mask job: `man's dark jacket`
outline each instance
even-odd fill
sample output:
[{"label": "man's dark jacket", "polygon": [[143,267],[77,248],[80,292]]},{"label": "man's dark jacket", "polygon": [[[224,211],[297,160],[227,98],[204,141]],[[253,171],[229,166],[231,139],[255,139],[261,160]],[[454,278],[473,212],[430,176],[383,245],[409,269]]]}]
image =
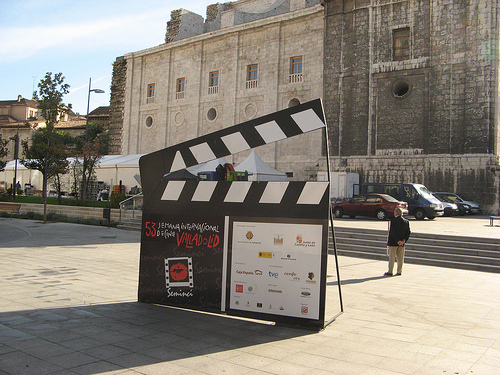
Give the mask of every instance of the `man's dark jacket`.
[{"label": "man's dark jacket", "polygon": [[397,241],[405,240],[405,244],[407,242],[410,236],[410,230],[409,221],[401,216],[391,219],[391,223],[389,233],[387,244],[389,246],[399,246]]}]

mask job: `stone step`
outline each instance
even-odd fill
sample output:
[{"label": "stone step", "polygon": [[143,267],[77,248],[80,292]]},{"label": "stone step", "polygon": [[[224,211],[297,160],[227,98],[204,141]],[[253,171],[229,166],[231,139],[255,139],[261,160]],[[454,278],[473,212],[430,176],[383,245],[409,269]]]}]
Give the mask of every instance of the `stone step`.
[{"label": "stone step", "polygon": [[[497,249],[500,253],[500,240],[496,239],[464,236],[454,236],[419,233],[412,233],[410,242],[417,242],[423,244],[433,244],[453,248],[462,243],[465,242],[469,244],[474,244],[474,249]],[[336,227],[335,230],[336,238],[359,238],[360,229]],[[387,237],[387,232],[378,230],[363,230],[362,234],[370,234],[370,238],[385,242]],[[331,238],[331,230],[329,233]]]},{"label": "stone step", "polygon": [[126,230],[141,231],[142,227],[142,215],[138,214],[140,215],[135,215],[135,217],[127,219],[122,223],[117,226],[117,228]]},{"label": "stone step", "polygon": [[136,225],[124,224],[120,224],[116,226],[119,229],[135,231],[141,231],[141,225]]},{"label": "stone step", "polygon": [[[490,249],[486,244],[480,244],[473,242],[452,242],[445,240],[430,242],[420,242],[417,238],[413,238],[407,245],[405,250],[410,251],[420,251],[432,253],[436,251],[441,254],[446,254],[483,257],[492,258],[500,258],[500,250],[497,250],[493,245]],[[336,236],[336,243],[341,245],[347,249],[354,250],[358,247],[362,248],[379,247],[385,250],[386,246],[386,239],[380,240],[379,239],[363,237],[359,238]],[[330,243],[333,247],[333,243],[330,237]]]},{"label": "stone step", "polygon": [[[419,264],[500,273],[500,241],[495,239],[486,239],[482,238],[415,233],[412,233],[411,240],[406,247],[405,262]],[[381,260],[387,260],[386,249],[386,240],[387,232],[378,230],[365,230],[337,227],[335,231],[335,242],[338,254],[348,256]],[[329,251],[333,253],[333,238],[330,230],[329,237]]]}]

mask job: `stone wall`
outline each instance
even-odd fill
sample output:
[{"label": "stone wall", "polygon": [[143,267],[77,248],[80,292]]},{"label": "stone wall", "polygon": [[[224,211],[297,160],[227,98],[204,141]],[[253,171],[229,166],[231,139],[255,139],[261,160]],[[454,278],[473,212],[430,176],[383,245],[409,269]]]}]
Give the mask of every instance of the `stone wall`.
[{"label": "stone wall", "polygon": [[500,209],[498,198],[500,189],[498,157],[484,154],[470,154],[468,155],[399,155],[371,157],[370,158],[357,156],[343,157],[332,157],[331,162],[336,171],[358,173],[360,177],[360,183],[371,182],[382,182],[421,183],[432,191],[441,191],[454,192],[463,197],[479,202],[487,213],[498,214]]},{"label": "stone wall", "polygon": [[[70,217],[90,219],[103,219],[103,208],[91,207],[65,206],[63,205],[47,205],[47,213],[53,213]],[[31,212],[43,214],[44,208],[43,204],[29,204],[23,203],[21,206],[20,213],[25,214]],[[111,220],[118,222],[120,221],[120,209],[111,209]],[[121,221],[132,219],[132,210],[122,210]],[[142,214],[141,211],[136,211],[135,216]]]},{"label": "stone wall", "polygon": [[165,43],[168,43],[198,35],[204,32],[203,17],[197,14],[184,9],[180,9],[171,11],[171,19],[167,23],[167,31],[165,37]]},{"label": "stone wall", "polygon": [[122,138],[123,122],[125,103],[126,76],[127,72],[127,61],[122,57],[118,57],[113,64],[113,71],[111,87],[110,108],[110,115],[109,132],[111,141],[110,150],[110,154],[115,155],[120,155],[122,150],[121,146]]},{"label": "stone wall", "polygon": [[165,43],[170,43],[176,41],[226,28],[288,13],[295,10],[313,7],[319,4],[320,0],[240,0],[238,1],[212,4],[207,7],[205,23],[201,16],[184,9],[178,9],[171,12],[171,17],[167,24],[167,29],[165,37]]},{"label": "stone wall", "polygon": [[[127,61],[126,106],[122,139],[122,152],[128,154],[139,154],[151,152],[236,124],[280,110],[296,103],[301,103],[322,97],[323,89],[323,7],[318,6],[300,9],[290,14],[276,16],[194,37],[169,43],[124,56]],[[272,167],[282,172],[293,172],[294,179],[311,179],[308,170],[314,167],[322,156],[322,136],[320,132],[313,132],[306,135],[257,149],[259,156]],[[299,55],[303,56],[303,79],[290,82],[290,58]],[[250,64],[258,64],[258,81],[256,87],[247,87],[247,69]],[[219,85],[214,88],[209,88],[209,73],[219,71]],[[230,162],[237,164],[247,158],[249,151],[230,157]],[[185,78],[185,92],[177,93],[176,87],[178,78]],[[147,85],[155,83],[155,98],[147,98]]]},{"label": "stone wall", "polygon": [[[493,46],[498,44],[499,37],[497,1],[477,0],[467,2],[447,0],[397,0],[389,1],[349,0],[324,0],[326,21],[324,70],[325,90],[325,111],[329,127],[330,153],[339,163],[332,163],[334,169],[348,166],[359,172],[362,180],[397,180],[404,177],[412,182],[431,183],[433,190],[449,190],[461,193],[490,207],[492,211],[498,210],[497,144],[498,140],[498,57]],[[394,31],[409,29],[409,59],[394,60]],[[364,162],[352,164],[357,156]]]},{"label": "stone wall", "polygon": [[170,19],[167,23],[167,28],[165,38],[165,43],[169,43],[175,41],[175,38],[178,36],[180,28],[181,20],[181,9],[179,9],[171,11]]}]

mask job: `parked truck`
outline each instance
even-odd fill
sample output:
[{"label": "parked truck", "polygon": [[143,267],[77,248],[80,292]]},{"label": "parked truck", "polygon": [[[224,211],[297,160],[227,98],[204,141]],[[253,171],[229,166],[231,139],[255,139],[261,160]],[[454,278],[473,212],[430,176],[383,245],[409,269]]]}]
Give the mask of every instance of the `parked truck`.
[{"label": "parked truck", "polygon": [[[330,174],[331,198],[332,202],[341,201],[350,198],[354,195],[359,194],[359,173],[339,172],[331,172]],[[318,172],[318,181],[328,181],[327,172]]]}]

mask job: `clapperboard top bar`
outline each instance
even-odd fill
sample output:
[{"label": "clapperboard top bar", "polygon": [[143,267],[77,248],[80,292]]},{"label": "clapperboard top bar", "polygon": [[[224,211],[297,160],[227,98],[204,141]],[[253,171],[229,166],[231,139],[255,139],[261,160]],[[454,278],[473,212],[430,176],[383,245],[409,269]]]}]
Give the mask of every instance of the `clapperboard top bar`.
[{"label": "clapperboard top bar", "polygon": [[[180,186],[182,184],[170,184],[168,190],[166,181],[161,180],[165,174],[271,143],[325,127],[325,121],[321,99],[313,101],[277,112],[214,132],[143,156],[139,162],[145,200],[143,209],[155,211],[156,207],[151,207],[150,203],[158,204],[159,201],[172,203],[177,201],[161,199],[167,188],[167,197],[174,185]],[[228,200],[227,193],[231,194],[230,189],[231,184],[226,182],[225,184],[216,184],[215,191],[220,188],[221,197]],[[254,189],[265,189],[266,183],[260,183],[261,188],[253,187],[251,182],[246,185],[234,185],[243,187],[248,186],[249,192],[245,202],[250,202]],[[206,192],[208,188],[201,184],[198,193]],[[191,202],[191,199],[184,198],[182,203]],[[186,186],[199,186],[195,182]],[[277,185],[271,189],[279,189]],[[184,194],[189,195],[189,189]],[[227,188],[227,192],[221,191]]]},{"label": "clapperboard top bar", "polygon": [[150,199],[156,203],[148,207],[148,212],[159,214],[167,212],[171,215],[184,215],[188,212],[194,212],[198,215],[212,216],[215,208],[231,216],[239,216],[274,217],[279,212],[286,212],[286,216],[292,218],[314,218],[321,214],[322,207],[328,204],[329,195],[328,182],[257,182],[237,181],[233,182],[223,181],[165,181],[160,183]]}]

